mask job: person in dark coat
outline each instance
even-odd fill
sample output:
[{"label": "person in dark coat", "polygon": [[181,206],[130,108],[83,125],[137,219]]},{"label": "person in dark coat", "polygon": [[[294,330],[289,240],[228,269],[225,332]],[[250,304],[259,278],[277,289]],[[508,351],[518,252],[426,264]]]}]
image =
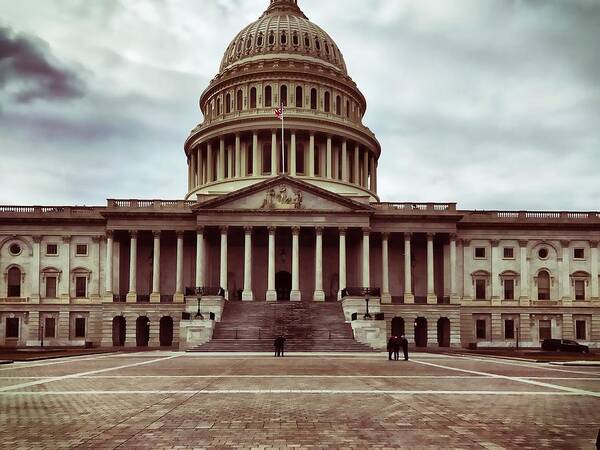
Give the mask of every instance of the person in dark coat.
[{"label": "person in dark coat", "polygon": [[284,336],[282,334],[279,338],[280,342],[280,347],[279,345],[280,351],[280,356],[283,357],[284,357],[284,352],[285,340],[286,340]]},{"label": "person in dark coat", "polygon": [[397,337],[395,337],[394,344],[394,360],[397,361],[399,360],[399,355],[401,344],[402,344],[401,339],[400,339]]},{"label": "person in dark coat", "polygon": [[393,358],[394,351],[397,340],[397,337],[395,336],[391,336],[387,344],[388,356],[388,360],[392,360]]},{"label": "person in dark coat", "polygon": [[280,357],[282,353],[281,336],[277,336],[274,341],[275,353],[275,357]]},{"label": "person in dark coat", "polygon": [[400,343],[402,347],[404,355],[404,360],[407,361],[409,360],[408,351],[408,340],[404,337],[406,336],[402,335],[400,341]]}]

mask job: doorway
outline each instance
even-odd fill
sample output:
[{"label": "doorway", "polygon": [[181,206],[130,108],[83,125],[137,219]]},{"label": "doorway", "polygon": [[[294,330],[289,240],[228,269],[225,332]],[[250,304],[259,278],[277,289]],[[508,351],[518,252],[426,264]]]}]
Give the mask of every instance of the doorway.
[{"label": "doorway", "polygon": [[427,320],[422,317],[418,317],[415,322],[415,345],[418,347],[427,347],[428,336],[427,327]]},{"label": "doorway", "polygon": [[439,347],[450,347],[450,319],[443,317],[438,320],[437,327],[437,331],[438,343]]},{"label": "doorway", "polygon": [[288,301],[290,300],[292,285],[292,274],[286,271],[281,271],[276,274],[275,279],[275,286],[277,294],[277,301]]},{"label": "doorway", "polygon": [[112,325],[112,334],[113,346],[120,347],[125,346],[126,330],[126,321],[125,317],[121,316],[117,316],[113,318]]},{"label": "doorway", "polygon": [[139,347],[147,347],[149,342],[150,334],[150,326],[148,317],[144,316],[139,316],[136,321],[136,345]]},{"label": "doorway", "polygon": [[171,347],[173,342],[173,321],[172,317],[168,316],[163,316],[160,320],[160,347]]}]

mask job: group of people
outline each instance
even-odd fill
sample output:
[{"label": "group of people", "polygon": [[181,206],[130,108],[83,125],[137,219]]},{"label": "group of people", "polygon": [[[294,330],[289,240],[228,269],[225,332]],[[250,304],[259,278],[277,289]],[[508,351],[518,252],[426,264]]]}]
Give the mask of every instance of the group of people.
[{"label": "group of people", "polygon": [[388,360],[399,360],[400,347],[402,348],[404,356],[404,360],[408,361],[409,357],[408,356],[408,342],[404,335],[399,338],[396,336],[392,336],[389,340],[387,345],[388,355]]},{"label": "group of people", "polygon": [[286,340],[284,336],[281,335],[277,337],[276,338],[274,342],[275,352],[275,357],[284,357],[284,350],[285,340]]}]

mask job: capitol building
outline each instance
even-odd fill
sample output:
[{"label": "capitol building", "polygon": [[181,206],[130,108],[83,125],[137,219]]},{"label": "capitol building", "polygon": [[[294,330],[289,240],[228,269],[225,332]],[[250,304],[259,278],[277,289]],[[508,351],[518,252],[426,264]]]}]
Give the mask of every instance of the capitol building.
[{"label": "capitol building", "polygon": [[[452,203],[381,202],[378,193],[378,162],[383,150],[375,135],[363,122],[367,101],[350,76],[341,50],[326,32],[307,18],[295,0],[272,0],[260,18],[240,31],[226,48],[219,71],[199,99],[203,121],[192,130],[184,145],[187,162],[187,192],[178,200],[109,199],[103,207],[0,206],[0,346],[174,347],[184,350],[272,350],[272,337],[283,333],[298,350],[382,348],[390,335],[406,334],[411,344],[421,348],[470,347],[539,347],[543,338],[571,339],[600,349],[600,212],[468,211]],[[285,131],[275,112],[283,104]]]}]

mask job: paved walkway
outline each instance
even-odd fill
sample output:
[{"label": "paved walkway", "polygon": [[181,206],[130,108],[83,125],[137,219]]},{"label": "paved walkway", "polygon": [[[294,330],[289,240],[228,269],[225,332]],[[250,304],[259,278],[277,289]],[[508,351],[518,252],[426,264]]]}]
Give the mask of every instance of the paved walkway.
[{"label": "paved walkway", "polygon": [[308,354],[276,359],[265,355],[217,355],[147,352],[88,356],[0,366],[0,448],[20,449],[47,448],[220,448],[224,449],[327,448],[377,449],[392,448],[555,449],[594,448],[600,422],[600,367],[566,367],[473,356],[414,354],[409,362],[390,362],[383,354],[320,356]]}]

